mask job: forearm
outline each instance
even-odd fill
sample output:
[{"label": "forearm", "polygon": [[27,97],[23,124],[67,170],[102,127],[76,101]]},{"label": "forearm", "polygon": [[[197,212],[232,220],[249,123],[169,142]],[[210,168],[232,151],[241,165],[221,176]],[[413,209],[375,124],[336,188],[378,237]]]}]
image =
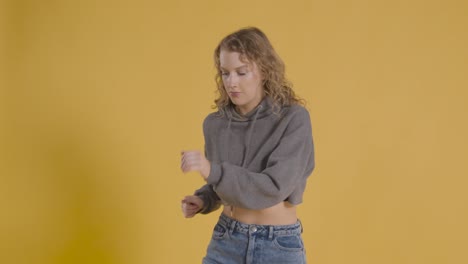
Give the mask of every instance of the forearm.
[{"label": "forearm", "polygon": [[216,210],[220,207],[221,203],[221,201],[211,185],[207,184],[201,188],[197,190],[196,190],[194,194],[202,199],[203,203],[203,207],[199,213],[203,214],[207,214],[212,212]]}]

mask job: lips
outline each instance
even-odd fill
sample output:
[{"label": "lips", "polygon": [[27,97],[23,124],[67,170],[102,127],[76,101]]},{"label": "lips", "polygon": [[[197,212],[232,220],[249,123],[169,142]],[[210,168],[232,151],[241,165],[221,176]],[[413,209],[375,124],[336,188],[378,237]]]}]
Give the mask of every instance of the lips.
[{"label": "lips", "polygon": [[237,97],[242,93],[238,92],[229,92],[229,95],[232,97]]}]

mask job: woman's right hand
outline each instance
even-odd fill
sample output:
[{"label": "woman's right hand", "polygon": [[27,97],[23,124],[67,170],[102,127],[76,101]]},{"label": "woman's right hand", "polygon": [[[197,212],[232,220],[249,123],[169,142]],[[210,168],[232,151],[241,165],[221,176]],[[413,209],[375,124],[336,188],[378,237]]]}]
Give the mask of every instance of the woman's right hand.
[{"label": "woman's right hand", "polygon": [[191,218],[197,214],[203,207],[203,202],[198,196],[190,195],[191,196],[186,196],[181,202],[181,207],[185,218]]}]

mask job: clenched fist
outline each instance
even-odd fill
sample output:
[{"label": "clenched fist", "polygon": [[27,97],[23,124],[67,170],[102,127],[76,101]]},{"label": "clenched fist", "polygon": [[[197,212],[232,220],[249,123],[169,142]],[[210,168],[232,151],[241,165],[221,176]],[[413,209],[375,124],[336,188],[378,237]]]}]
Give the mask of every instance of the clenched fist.
[{"label": "clenched fist", "polygon": [[181,154],[181,168],[184,173],[190,172],[193,171],[198,171],[205,180],[207,179],[210,173],[211,168],[211,164],[210,163],[200,151],[199,151],[193,150],[195,151],[182,151]]},{"label": "clenched fist", "polygon": [[203,207],[203,202],[198,196],[190,195],[184,198],[181,202],[181,208],[185,218],[190,218],[197,214]]}]

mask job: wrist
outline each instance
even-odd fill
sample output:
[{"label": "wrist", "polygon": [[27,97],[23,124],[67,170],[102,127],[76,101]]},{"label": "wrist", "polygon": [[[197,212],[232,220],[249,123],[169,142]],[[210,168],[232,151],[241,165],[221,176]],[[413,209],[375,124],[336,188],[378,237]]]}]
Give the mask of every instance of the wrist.
[{"label": "wrist", "polygon": [[207,163],[202,172],[201,171],[202,176],[206,181],[208,177],[209,177],[211,169],[211,165],[209,161],[207,161]]}]

